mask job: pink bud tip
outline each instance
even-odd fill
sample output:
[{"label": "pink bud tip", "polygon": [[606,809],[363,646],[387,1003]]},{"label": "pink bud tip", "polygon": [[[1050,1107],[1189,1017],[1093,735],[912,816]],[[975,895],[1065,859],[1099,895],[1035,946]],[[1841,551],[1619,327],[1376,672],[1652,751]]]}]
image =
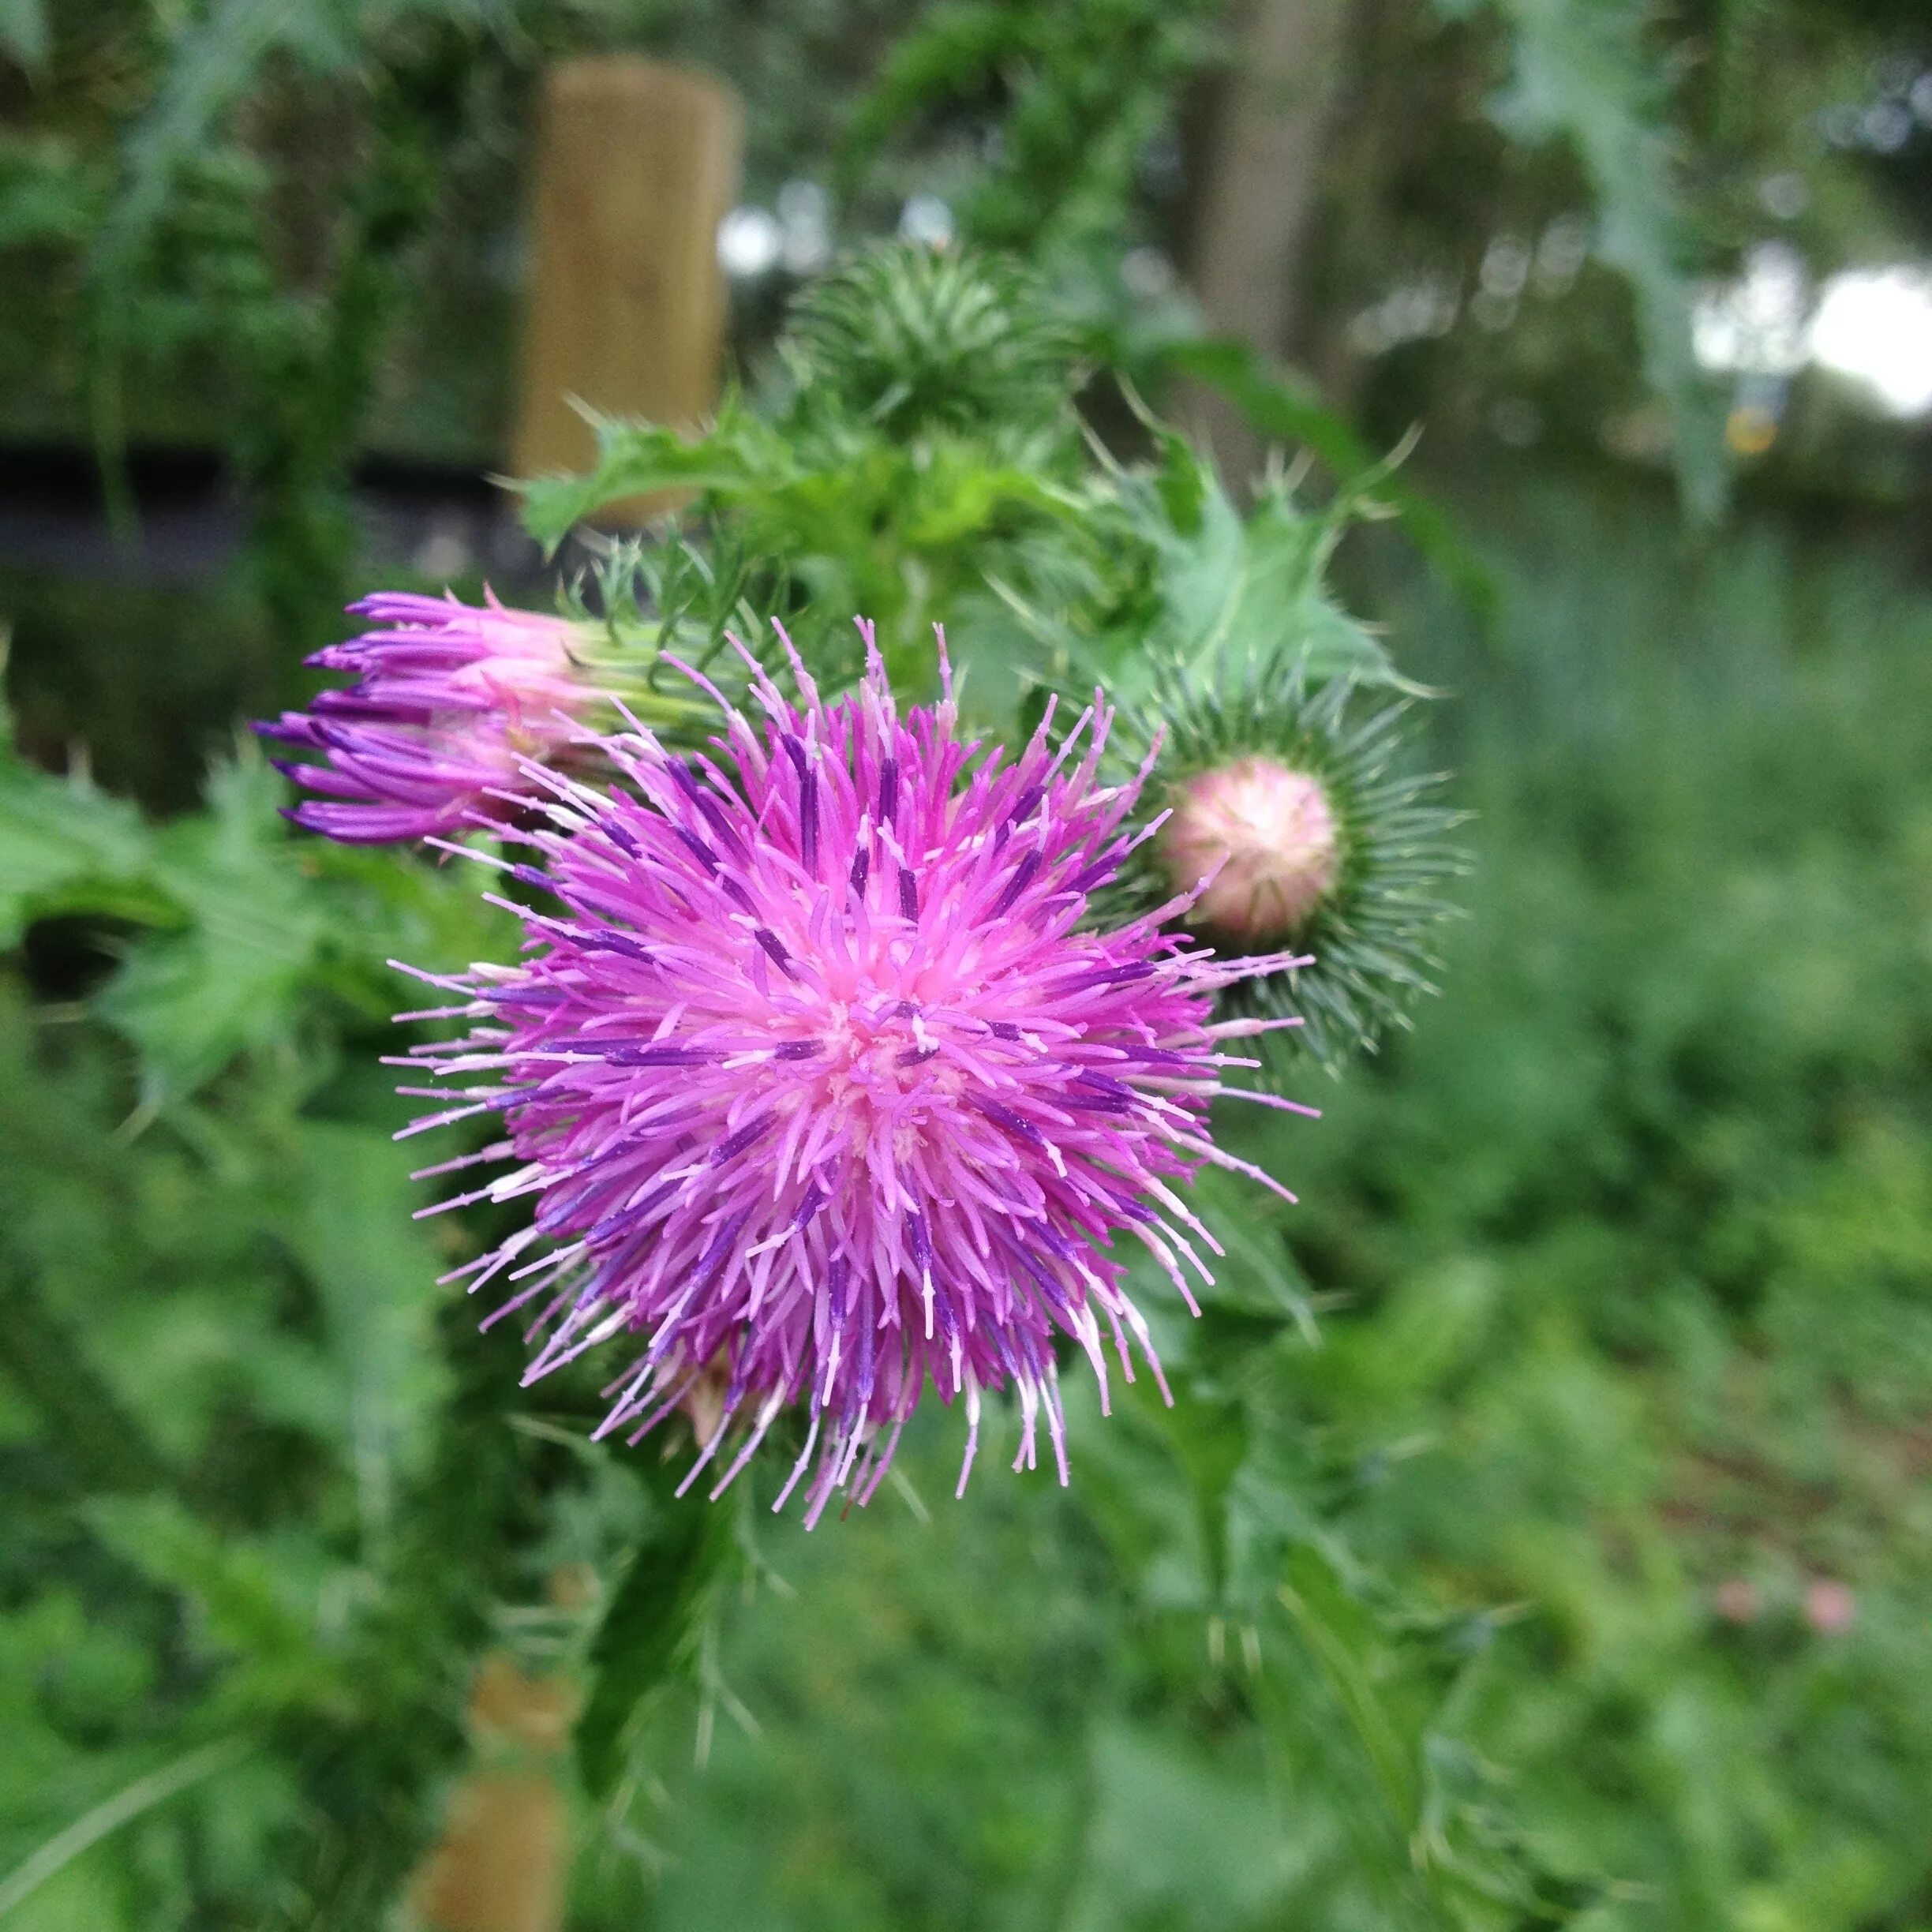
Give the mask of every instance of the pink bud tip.
[{"label": "pink bud tip", "polygon": [[1271,758],[1256,755],[1200,773],[1180,788],[1173,813],[1160,833],[1160,850],[1175,888],[1189,892],[1207,882],[1193,908],[1193,920],[1248,944],[1286,938],[1301,927],[1331,890],[1340,868],[1340,829],[1326,792],[1318,780]]},{"label": "pink bud tip", "polygon": [[1849,1629],[1856,1618],[1856,1602],[1854,1591],[1843,1582],[1831,1578],[1816,1578],[1808,1584],[1803,1595],[1803,1607],[1805,1619],[1820,1635],[1838,1635]]}]

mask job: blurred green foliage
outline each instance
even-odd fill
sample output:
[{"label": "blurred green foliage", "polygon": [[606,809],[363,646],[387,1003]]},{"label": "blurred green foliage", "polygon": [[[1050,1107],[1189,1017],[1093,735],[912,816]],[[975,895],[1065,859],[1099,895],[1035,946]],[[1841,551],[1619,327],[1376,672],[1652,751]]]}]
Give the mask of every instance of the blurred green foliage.
[{"label": "blurred green foliage", "polygon": [[[1932,1732],[1925,1661],[1928,1061],[1928,604],[1880,550],[1837,554],[1758,526],[1687,561],[1657,511],[1540,490],[1467,504],[1505,593],[1491,642],[1396,556],[1360,558],[1424,676],[1459,691],[1442,724],[1481,859],[1445,994],[1417,1035],[1324,1094],[1324,1123],[1230,1125],[1304,1196],[1282,1213],[1217,1179],[1208,1217],[1242,1239],[1202,1322],[1161,1321],[1176,1410],[1119,1389],[1110,1421],[1075,1396],[1075,1487],[1066,1496],[989,1467],[955,1505],[952,1431],[933,1418],[875,1507],[807,1537],[788,1522],[758,1529],[753,1596],[718,1601],[683,1639],[690,1687],[658,1698],[633,1741],[653,1773],[615,1833],[586,1821],[573,1925],[857,1926],[1620,1924],[1908,1932],[1926,1912]],[[36,781],[6,814],[28,980],[8,1005],[5,1462],[20,1502],[4,1573],[11,1750],[0,1807],[2,1874],[144,1780],[163,1795],[17,1908],[22,1926],[370,1923],[335,1847],[352,1830],[366,1884],[403,1869],[459,1752],[464,1678],[485,1629],[549,1660],[582,1655],[590,1624],[542,1607],[559,1563],[615,1565],[664,1510],[619,1466],[552,1440],[579,1426],[569,1391],[516,1421],[514,1344],[436,1315],[434,1242],[409,1233],[405,1166],[377,1131],[401,1115],[364,1066],[368,998],[293,928],[282,1032],[250,1031],[247,974],[208,985],[245,1048],[219,1081],[148,1122],[117,1027],[196,1063],[204,1033],[129,995],[84,1020],[48,994],[107,970],[133,927],[174,949],[245,937],[236,904],[183,893],[162,840],[107,801]],[[494,950],[460,883],[273,836],[246,763],[222,781],[213,837],[265,923],[288,930],[266,876],[321,866],[331,928],[433,960]],[[108,926],[42,917],[59,880]]]},{"label": "blurred green foliage", "polygon": [[[479,1216],[426,1221],[377,1055],[394,1048],[394,955],[434,968],[503,955],[507,923],[449,869],[290,841],[253,752],[219,757],[204,810],[159,826],[85,776],[56,777],[0,743],[0,1921],[33,1932],[368,1927],[405,1916],[406,1879],[481,1748],[464,1715],[488,1649],[588,1693],[568,1761],[575,1928],[1668,1927],[1671,1932],[1920,1932],[1932,1922],[1932,1672],[1924,1630],[1932,1464],[1932,605],[1904,552],[1771,515],[1694,552],[1661,502],[1541,470],[1487,485],[1468,463],[1444,500],[1473,548],[1413,481],[1376,478],[1438,576],[1387,532],[1357,533],[1332,560],[1387,626],[1404,672],[1458,701],[1434,721],[1480,859],[1447,990],[1415,1039],[1314,1094],[1328,1117],[1229,1123],[1305,1206],[1206,1176],[1196,1191],[1232,1252],[1197,1324],[1149,1285],[1178,1402],[1070,1383],[1076,1486],[1065,1495],[984,1461],[952,1501],[949,1419],[928,1414],[871,1511],[815,1535],[737,1507],[673,1503],[676,1464],[584,1443],[595,1377],[516,1389],[522,1359],[436,1277],[502,1232]],[[1458,273],[1497,235],[1595,209],[1635,325],[1594,270],[1506,338],[1417,343],[1380,365],[1351,421],[1243,348],[1124,297],[1118,250],[1159,228],[1148,153],[1171,133],[1181,82],[1224,53],[1195,7],[942,6],[884,60],[896,9],[1,2],[0,247],[45,305],[8,305],[0,360],[26,371],[9,421],[44,433],[88,397],[99,439],[205,432],[212,397],[256,523],[247,593],[0,585],[0,620],[60,619],[80,641],[32,748],[44,766],[84,737],[117,786],[178,807],[199,777],[212,711],[331,622],[357,559],[347,489],[358,450],[399,440],[474,457],[502,390],[509,275],[491,248],[513,178],[522,90],[537,62],[566,47],[645,45],[711,59],[752,95],[754,189],[829,155],[852,93],[884,77],[847,148],[857,207],[920,182],[953,189],[967,228],[1021,244],[1055,281],[1095,358],[1151,378],[1176,371],[1226,390],[1353,489],[1418,414],[1454,453],[1492,447],[1473,426],[1492,393],[1530,389],[1594,449],[1610,404],[1637,395],[1638,348],[1653,386],[1696,417],[1682,350],[1686,249],[1653,55],[1664,43],[1641,9],[1511,3],[1446,31],[1421,9],[1376,10],[1405,57],[1364,83],[1314,253],[1331,339],[1388,274]],[[1123,410],[1124,466],[1083,447],[1065,414],[1073,372],[996,313],[949,345],[900,329],[869,390],[807,367],[734,401],[706,437],[612,425],[603,474],[533,493],[534,520],[554,538],[599,496],[695,487],[706,513],[757,547],[770,601],[870,609],[915,687],[930,617],[953,623],[984,715],[1004,720],[1020,673],[1088,655],[1131,682],[1150,630],[1189,648],[1286,627],[1393,676],[1377,634],[1345,614],[1326,575],[1341,520],[1298,512],[1279,489],[1246,519],[1183,447]],[[1799,155],[1810,108],[1849,92],[1887,9],[1855,36],[1825,33],[1806,6],[1693,10],[1708,66],[1672,96],[1708,142],[1696,211],[1735,217],[1759,173]],[[1812,239],[1869,231],[1850,163],[1819,170]],[[1503,118],[1534,140],[1505,152],[1471,107],[1512,69]],[[821,314],[821,348],[849,373],[863,309]],[[425,377],[416,350],[465,345],[464,367]]]},{"label": "blurred green foliage", "polygon": [[[1675,465],[1686,512],[1694,522],[1708,523],[1720,513],[1728,488],[1721,397],[1693,354],[1692,296],[1698,246],[1679,191],[1668,89],[1648,36],[1653,12],[1645,0],[1500,0],[1511,63],[1508,84],[1492,109],[1499,125],[1520,141],[1567,140],[1597,203],[1597,256],[1630,283],[1644,376],[1670,413]],[[1439,9],[1453,18],[1466,15],[1470,0],[1438,0]]]},{"label": "blurred green foliage", "polygon": [[[1932,605],[1880,551],[1839,557],[1759,527],[1686,566],[1654,509],[1593,509],[1568,492],[1495,496],[1477,511],[1507,591],[1500,657],[1427,592],[1391,605],[1435,642],[1416,668],[1460,687],[1453,721],[1481,863],[1443,1000],[1417,1033],[1345,1080],[1321,1125],[1262,1126],[1242,1138],[1304,1193],[1280,1216],[1230,1189],[1209,1218],[1253,1229],[1243,1286],[1160,1330],[1178,1398],[1168,1444],[1137,1406],[1101,1424],[1082,1389],[1070,1499],[984,1485],[951,1505],[949,1431],[929,1432],[907,1466],[931,1520],[882,1504],[814,1541],[784,1532],[767,1552],[799,1594],[766,1599],[727,1639],[723,1665],[760,1726],[672,1783],[658,1829],[672,1865],[657,1923],[679,1926],[1431,1925],[1408,1848],[1449,1794],[1527,1835],[1544,1904],[1477,1922],[1534,1923],[1579,1904],[1586,1926],[1915,1928],[1926,1919],[1932,1745],[1923,1624],[1932,1161],[1928,1156],[1926,661]],[[1286,1533],[1296,1591],[1328,1533],[1432,1605],[1432,1634],[1399,1604],[1353,1656],[1325,1626],[1285,1617],[1256,1552]],[[1428,1702],[1417,1769],[1405,1704],[1419,1669]],[[1855,1608],[1835,1628],[1821,1579],[1846,1584]],[[660,1762],[673,1765],[691,1719],[666,1720]],[[1242,1618],[1258,1625],[1259,1671],[1242,1657]],[[1316,1305],[1320,1346],[1292,1316]]]},{"label": "blurred green foliage", "polygon": [[[747,99],[751,191],[769,199],[785,181],[832,183],[834,234],[889,225],[909,193],[942,197],[962,237],[1028,253],[1137,370],[1200,326],[1178,291],[1132,288],[1122,260],[1135,242],[1177,249],[1185,217],[1189,100],[1241,57],[1219,0],[964,0],[676,6],[660,0],[239,0],[182,7],[132,0],[57,10],[22,0],[1,18],[0,256],[23,293],[0,314],[0,361],[19,373],[0,399],[0,428],[13,436],[92,435],[114,494],[129,438],[216,447],[241,486],[253,522],[248,577],[282,635],[310,636],[354,556],[349,483],[358,455],[372,447],[446,463],[500,458],[514,350],[522,163],[531,84],[547,58],[607,48],[638,48],[717,69]],[[1342,155],[1308,281],[1317,367],[1336,362],[1355,312],[1388,294],[1391,275],[1461,281],[1464,256],[1522,223],[1583,222],[1597,264],[1553,372],[1544,332],[1507,376],[1574,380],[1587,361],[1587,406],[1600,415],[1641,399],[1636,368],[1670,414],[1687,504],[1707,516],[1724,488],[1718,400],[1689,354],[1690,297],[1700,254],[1676,148],[1687,112],[1672,77],[1703,51],[1701,22],[1673,40],[1638,0],[1562,6],[1443,0],[1392,10],[1403,54],[1345,84],[1389,91],[1372,118],[1405,130],[1372,163]],[[1743,7],[1715,34],[1728,203],[1782,130],[1748,125],[1739,96],[1816,62],[1814,44]],[[1469,186],[1455,208],[1394,176],[1390,160],[1417,172],[1447,165]],[[1303,429],[1334,460],[1346,429],[1300,386]],[[1402,383],[1378,415],[1403,431]],[[752,300],[747,362],[764,346]],[[1210,355],[1194,373],[1218,384],[1227,372]]]}]

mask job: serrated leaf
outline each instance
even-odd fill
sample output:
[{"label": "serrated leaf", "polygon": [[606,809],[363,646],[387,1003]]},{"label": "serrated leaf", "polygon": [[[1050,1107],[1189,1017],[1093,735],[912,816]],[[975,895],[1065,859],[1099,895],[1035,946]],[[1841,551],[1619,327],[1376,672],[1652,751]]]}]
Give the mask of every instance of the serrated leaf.
[{"label": "serrated leaf", "polygon": [[61,778],[29,766],[13,749],[10,721],[0,714],[0,947],[14,945],[34,919],[84,912],[161,921],[179,917],[178,912],[147,878],[153,860],[152,836],[134,805],[99,792],[83,773]]},{"label": "serrated leaf", "polygon": [[187,916],[185,930],[146,938],[137,945],[98,1001],[98,1011],[140,1050],[144,1098],[152,1103],[193,1089],[242,1050],[286,1038],[293,1028],[298,996],[327,932],[326,908],[305,886],[279,816],[280,783],[258,754],[246,748],[234,763],[217,769],[211,781],[207,811],[156,833],[155,880]]},{"label": "serrated leaf", "polygon": [[[1287,1555],[1277,1597],[1316,1679],[1324,1685],[1372,1778],[1390,1841],[1406,1844],[1412,1867],[1444,1923],[1467,1925],[1470,1905],[1481,1911],[1474,1923],[1527,1927],[1566,1926],[1607,1895],[1604,1881],[1554,1871],[1496,1803],[1496,1774],[1458,1737],[1466,1690],[1496,1629],[1488,1612],[1451,1616],[1373,1608],[1333,1552],[1309,1539],[1296,1542]],[[1365,1850],[1377,1837],[1365,1818]]]},{"label": "serrated leaf", "polygon": [[[1373,634],[1332,603],[1324,586],[1324,567],[1339,532],[1335,517],[1309,515],[1297,509],[1282,488],[1269,489],[1245,522],[1216,479],[1204,472],[1196,526],[1189,534],[1162,519],[1147,530],[1157,551],[1161,613],[1150,640],[1155,654],[1197,675],[1211,676],[1285,650],[1305,653],[1313,682],[1346,676],[1368,684],[1410,689]],[[1131,661],[1123,672],[1129,680],[1137,674]]]},{"label": "serrated leaf", "polygon": [[470,960],[504,956],[516,945],[516,923],[509,914],[485,900],[471,868],[455,863],[433,866],[404,859],[393,850],[302,840],[290,855],[305,881],[312,873],[329,923],[313,975],[314,984],[357,1006],[374,1020],[385,1020],[398,1009],[399,975],[385,962],[399,958],[430,970],[459,970]]},{"label": "serrated leaf", "polygon": [[1321,460],[1346,494],[1362,496],[1386,506],[1429,561],[1478,616],[1488,618],[1496,607],[1497,592],[1493,577],[1438,506],[1409,485],[1386,459],[1376,456],[1349,421],[1244,341],[1211,338],[1177,340],[1163,349],[1160,359],[1168,369],[1212,387],[1239,409],[1260,436],[1281,444],[1305,447]]},{"label": "serrated leaf", "polygon": [[207,1523],[174,1497],[159,1493],[141,1497],[95,1497],[84,1507],[87,1522],[102,1542],[150,1582],[186,1597],[196,1609],[200,1639],[209,1650],[236,1660],[227,1694],[248,1708],[272,1711],[329,1698],[335,1689],[331,1664],[316,1641],[313,1601],[322,1578],[309,1546],[248,1540]]},{"label": "serrated leaf", "polygon": [[788,453],[774,432],[728,397],[711,430],[692,437],[657,424],[595,417],[598,460],[589,473],[527,479],[515,485],[523,498],[522,520],[532,536],[552,552],[574,526],[613,501],[665,492],[734,493],[752,485],[765,492],[781,486],[793,471]]}]

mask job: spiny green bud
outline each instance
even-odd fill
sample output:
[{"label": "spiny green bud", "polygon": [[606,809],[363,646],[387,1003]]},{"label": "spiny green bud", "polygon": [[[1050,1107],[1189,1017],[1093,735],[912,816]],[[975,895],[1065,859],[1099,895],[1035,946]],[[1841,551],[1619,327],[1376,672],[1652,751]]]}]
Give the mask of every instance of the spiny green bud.
[{"label": "spiny green bud", "polygon": [[971,251],[938,252],[923,244],[897,242],[874,245],[846,260],[804,292],[793,306],[780,347],[807,408],[829,407],[901,439],[939,430],[964,434],[994,429],[1027,432],[1053,421],[1064,409],[1076,380],[1076,339],[1047,307],[1035,279],[1017,260]]},{"label": "spiny green bud", "polygon": [[1122,872],[1120,901],[1103,915],[1143,914],[1183,894],[1196,894],[1185,918],[1219,950],[1234,958],[1288,946],[1312,958],[1297,972],[1239,984],[1220,996],[1228,1018],[1301,1017],[1301,1026],[1274,1035],[1273,1053],[1307,1054],[1333,1070],[1353,1051],[1371,1049],[1434,984],[1430,932],[1451,909],[1438,895],[1443,881],[1462,867],[1444,836],[1461,816],[1434,803],[1440,778],[1404,773],[1406,702],[1378,702],[1375,691],[1344,676],[1316,684],[1302,653],[1286,650],[1202,672],[1171,668],[1156,674],[1150,697],[1118,720],[1110,745],[1123,769],[1153,758],[1143,799],[1144,823],[1168,814]]}]

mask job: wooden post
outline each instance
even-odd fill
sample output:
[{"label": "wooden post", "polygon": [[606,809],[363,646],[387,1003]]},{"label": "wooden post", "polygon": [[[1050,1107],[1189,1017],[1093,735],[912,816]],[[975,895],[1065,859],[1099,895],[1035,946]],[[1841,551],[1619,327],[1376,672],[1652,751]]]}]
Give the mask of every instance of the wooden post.
[{"label": "wooden post", "polygon": [[[635,56],[577,58],[553,65],[543,78],[537,118],[530,275],[514,461],[520,475],[588,468],[595,448],[590,428],[570,406],[572,397],[605,413],[691,427],[716,406],[725,296],[716,254],[716,234],[737,192],[743,117],[736,96],[721,82],[697,73]],[[637,500],[600,511],[600,520],[633,523],[661,505]]]},{"label": "wooden post", "polygon": [[474,1687],[469,1713],[476,1761],[453,1789],[440,1837],[414,1876],[409,1892],[414,1923],[433,1932],[561,1932],[569,1873],[571,1822],[557,1772],[578,1704],[576,1688],[562,1678],[526,1676],[507,1654],[487,1658]]}]

